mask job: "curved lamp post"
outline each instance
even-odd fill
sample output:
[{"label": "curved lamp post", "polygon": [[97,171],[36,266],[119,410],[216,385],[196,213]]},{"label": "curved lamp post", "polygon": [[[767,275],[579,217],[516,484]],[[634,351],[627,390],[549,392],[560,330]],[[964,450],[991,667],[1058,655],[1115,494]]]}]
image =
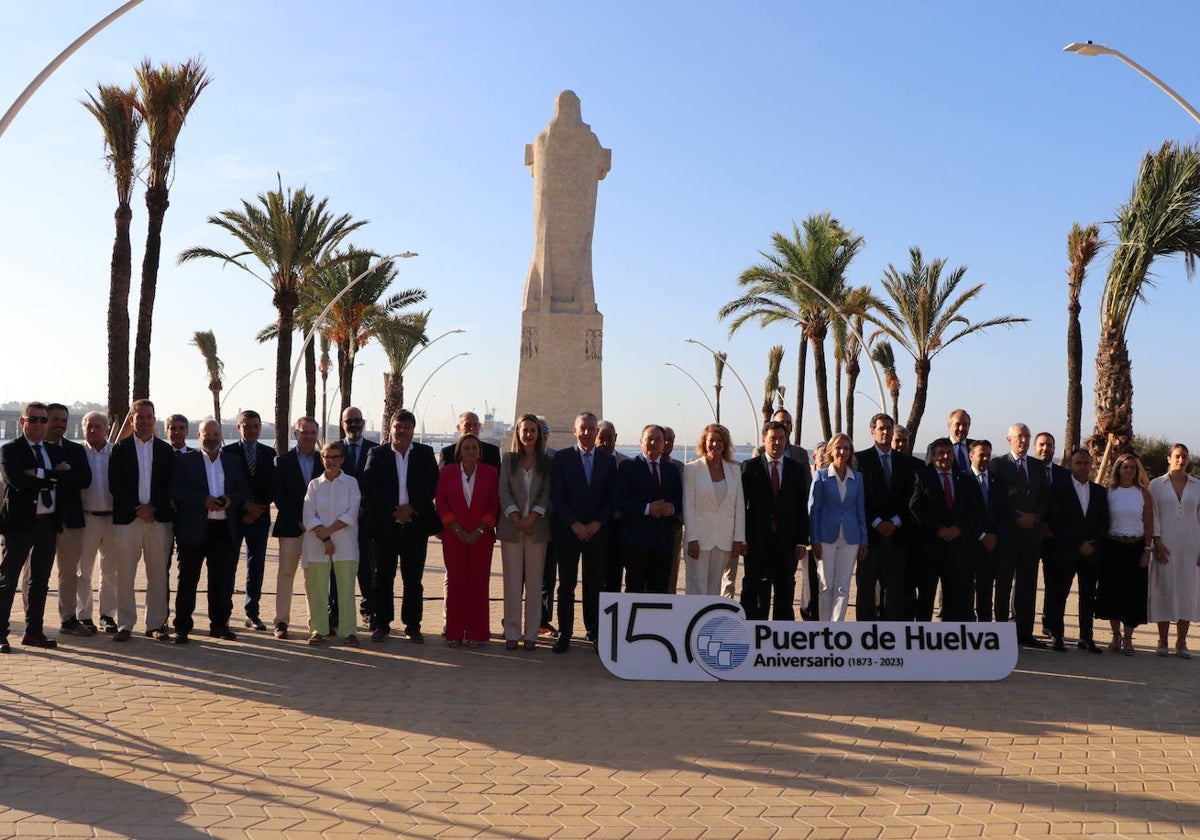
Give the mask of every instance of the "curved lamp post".
[{"label": "curved lamp post", "polygon": [[425,388],[435,375],[443,368],[451,362],[460,357],[472,355],[468,351],[464,351],[446,359],[429,374],[418,390],[413,402],[414,407],[419,404],[419,400]]},{"label": "curved lamp post", "polygon": [[715,407],[705,388],[686,370],[677,364],[670,362],[664,362],[664,365],[672,367],[680,371],[692,381],[700,391],[708,403],[711,411],[715,416]]},{"label": "curved lamp post", "polygon": [[225,403],[234,389],[243,381],[254,373],[260,372],[265,369],[261,367],[246,373],[233,383],[229,388],[225,390],[219,405],[223,412]]},{"label": "curved lamp post", "polygon": [[0,119],[0,135],[1,137],[16,115],[50,75],[87,42],[111,23],[131,9],[140,4],[144,0],[129,0],[90,28],[55,57],[33,80],[22,92]]},{"label": "curved lamp post", "polygon": [[416,252],[405,252],[384,257],[374,266],[369,268],[354,278],[331,300],[314,321],[312,326],[300,347],[290,380],[288,398],[288,413],[290,418],[291,410],[291,403],[294,397],[296,382],[305,352],[312,341],[315,334],[334,305],[357,284],[366,277],[395,260],[416,257]]},{"label": "curved lamp post", "polygon": [[402,375],[412,363],[418,357],[427,349],[449,335],[465,333],[466,329],[458,328],[443,333],[425,344],[416,351],[404,364],[399,372]]},{"label": "curved lamp post", "polygon": [[1085,43],[1070,43],[1062,50],[1086,56],[1110,55],[1115,57],[1133,69],[1155,85],[1177,103],[1196,121],[1200,123],[1200,113],[1171,88],[1155,75],[1119,51],[1089,41]]},{"label": "curved lamp post", "polygon": [[752,412],[752,423],[751,428],[753,433],[757,438],[761,425],[758,410],[750,393],[743,380],[734,368],[728,363],[727,358],[699,340],[690,338],[685,340],[687,343],[699,345],[710,353],[714,359],[720,359],[724,367],[733,373],[746,395]]}]

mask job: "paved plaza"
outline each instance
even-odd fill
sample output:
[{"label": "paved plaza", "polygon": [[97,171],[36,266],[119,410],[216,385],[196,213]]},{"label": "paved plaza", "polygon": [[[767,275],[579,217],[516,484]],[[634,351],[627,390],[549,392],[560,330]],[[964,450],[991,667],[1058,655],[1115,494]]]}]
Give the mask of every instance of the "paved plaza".
[{"label": "paved plaza", "polygon": [[[1022,650],[1016,671],[1003,682],[947,684],[662,683],[618,680],[581,644],[566,655],[504,650],[503,644],[450,650],[433,636],[421,647],[396,636],[386,643],[309,648],[297,625],[287,642],[246,629],[235,643],[198,638],[183,648],[137,636],[126,645],[108,637],[64,638],[55,652],[20,647],[0,662],[0,837],[255,838],[720,838],[1159,837],[1200,835],[1200,663],[1154,657],[1152,630],[1139,630],[1135,657]],[[426,630],[436,630],[440,611],[441,551],[431,547]],[[492,626],[499,630],[499,552],[493,574]],[[273,603],[274,559],[268,563],[264,619]],[[307,615],[298,596],[292,616]]]}]

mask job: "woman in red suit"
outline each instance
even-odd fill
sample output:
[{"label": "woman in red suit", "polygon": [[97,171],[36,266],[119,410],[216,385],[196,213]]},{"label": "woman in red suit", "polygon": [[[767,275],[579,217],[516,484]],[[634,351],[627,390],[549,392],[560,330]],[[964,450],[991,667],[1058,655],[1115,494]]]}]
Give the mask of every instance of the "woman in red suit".
[{"label": "woman in red suit", "polygon": [[494,468],[480,462],[481,448],[479,438],[473,434],[465,434],[456,446],[456,463],[443,467],[440,473],[435,498],[437,512],[443,524],[441,535],[447,577],[445,639],[452,646],[481,644],[489,640],[489,591],[491,558],[495,539],[495,525],[499,516],[498,473]]}]

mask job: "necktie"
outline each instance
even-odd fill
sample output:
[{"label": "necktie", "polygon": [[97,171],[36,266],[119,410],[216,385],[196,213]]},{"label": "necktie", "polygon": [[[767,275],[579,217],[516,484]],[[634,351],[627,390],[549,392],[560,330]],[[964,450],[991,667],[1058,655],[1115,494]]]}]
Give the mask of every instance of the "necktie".
[{"label": "necktie", "polygon": [[770,462],[771,468],[771,478],[773,493],[778,496],[781,484],[779,470],[779,462],[774,460]]},{"label": "necktie", "polygon": [[359,444],[356,442],[351,442],[349,448],[348,469],[346,471],[352,475],[356,475],[358,470],[358,448]]},{"label": "necktie", "polygon": [[256,446],[252,443],[247,443],[245,446],[246,457],[248,470],[250,476],[253,477],[256,471]]},{"label": "necktie", "polygon": [[968,466],[968,459],[966,453],[966,447],[964,443],[959,443],[954,445],[957,453],[956,461],[959,469],[965,471]]},{"label": "necktie", "polygon": [[886,452],[881,454],[881,461],[886,483],[889,487],[892,479],[892,471],[890,463],[890,453]]},{"label": "necktie", "polygon": [[950,479],[950,474],[947,472],[942,472],[941,478],[945,502],[947,510],[953,510],[954,504],[954,498],[953,491]]},{"label": "necktie", "polygon": [[650,461],[650,483],[654,485],[654,489],[657,490],[662,487],[662,480],[658,475],[658,461]]},{"label": "necktie", "polygon": [[[54,502],[53,497],[49,489],[42,489],[39,494],[42,505],[48,508],[53,507]],[[33,449],[38,467],[44,469],[45,463],[43,456],[42,448],[40,444],[34,444]]]},{"label": "necktie", "polygon": [[981,473],[978,478],[983,498],[985,509],[988,504],[988,498],[987,477],[986,473]]},{"label": "necktie", "polygon": [[586,483],[590,486],[592,474],[592,451],[588,450],[583,453],[583,463]]},{"label": "necktie", "polygon": [[1025,462],[1024,456],[1018,457],[1018,467],[1022,480],[1023,484],[1028,485],[1028,473]]}]

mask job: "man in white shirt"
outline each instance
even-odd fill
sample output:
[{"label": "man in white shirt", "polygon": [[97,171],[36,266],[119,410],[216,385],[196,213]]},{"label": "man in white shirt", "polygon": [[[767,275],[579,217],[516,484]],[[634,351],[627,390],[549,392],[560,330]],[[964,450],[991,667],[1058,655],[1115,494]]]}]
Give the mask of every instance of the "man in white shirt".
[{"label": "man in white shirt", "polygon": [[76,615],[90,636],[98,631],[92,619],[93,600],[92,581],[97,552],[100,558],[100,602],[102,615],[115,633],[117,627],[110,616],[116,612],[116,588],[118,561],[121,549],[116,537],[112,519],[113,501],[108,479],[109,465],[112,448],[108,441],[109,426],[106,414],[92,410],[82,418],[85,440],[83,446],[92,474],[91,484],[81,492],[84,520],[78,570]]}]

